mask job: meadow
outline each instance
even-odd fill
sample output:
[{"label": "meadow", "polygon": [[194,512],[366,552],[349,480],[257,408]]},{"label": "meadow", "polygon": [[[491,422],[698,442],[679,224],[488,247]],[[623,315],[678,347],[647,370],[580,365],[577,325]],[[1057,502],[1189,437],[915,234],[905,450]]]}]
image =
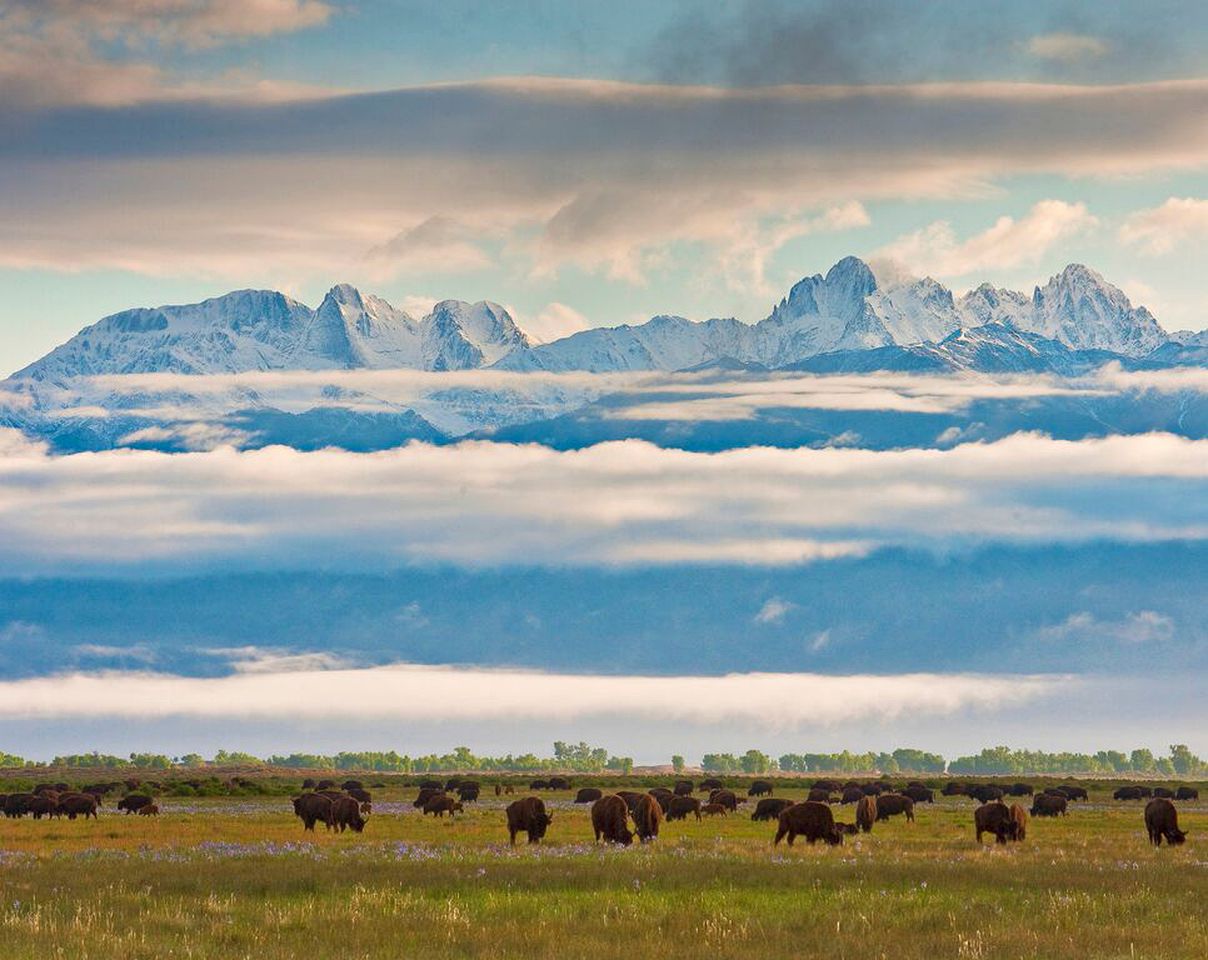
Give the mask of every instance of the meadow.
[{"label": "meadow", "polygon": [[[414,787],[374,788],[374,811],[363,834],[304,833],[286,795],[160,798],[161,817],[120,816],[108,798],[97,821],[0,819],[0,943],[5,960],[93,957],[149,958],[277,958],[634,957],[1019,958],[1201,958],[1208,955],[1208,802],[1178,804],[1188,841],[1183,847],[1154,849],[1146,843],[1140,802],[1110,801],[1110,785],[1096,788],[1064,818],[1032,820],[1026,841],[1004,847],[974,843],[971,799],[947,798],[916,806],[916,823],[897,818],[839,846],[771,846],[775,823],[751,822],[749,802],[729,817],[666,823],[657,844],[621,848],[593,846],[588,810],[565,791],[543,794],[555,818],[543,845],[508,847],[503,808],[512,797],[485,796],[452,821],[425,817],[409,803]],[[803,796],[804,790],[777,785],[777,795]],[[852,807],[836,807],[838,819],[852,820]]]}]

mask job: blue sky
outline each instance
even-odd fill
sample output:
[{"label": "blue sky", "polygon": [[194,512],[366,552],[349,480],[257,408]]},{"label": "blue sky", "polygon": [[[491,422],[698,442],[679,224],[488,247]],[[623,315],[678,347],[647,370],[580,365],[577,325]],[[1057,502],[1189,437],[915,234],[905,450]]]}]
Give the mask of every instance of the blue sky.
[{"label": "blue sky", "polygon": [[[985,280],[1030,291],[1070,261],[1088,262],[1174,329],[1208,326],[1208,297],[1198,276],[1208,223],[1205,176],[1205,7],[1195,3],[1069,4],[728,3],[453,3],[298,0],[164,2],[151,17],[144,3],[11,0],[0,6],[0,120],[9,134],[0,152],[0,372],[18,369],[101,315],[134,305],[191,301],[243,286],[280,288],[312,304],[335,282],[349,281],[417,309],[433,298],[494,299],[546,339],[579,327],[641,320],[660,312],[759,320],[793,282],[849,254],[902,260],[910,272],[935,275],[958,291]],[[500,78],[543,78],[542,82],[497,87]],[[789,103],[768,85],[798,85]]]}]

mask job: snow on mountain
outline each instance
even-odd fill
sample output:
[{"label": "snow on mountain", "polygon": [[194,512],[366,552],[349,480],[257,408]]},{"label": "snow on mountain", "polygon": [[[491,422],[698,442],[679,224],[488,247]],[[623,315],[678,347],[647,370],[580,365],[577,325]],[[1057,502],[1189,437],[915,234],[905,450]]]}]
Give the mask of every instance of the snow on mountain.
[{"label": "snow on mountain", "polygon": [[1024,294],[1010,290],[996,288],[986,282],[967,293],[961,299],[958,306],[960,312],[964,318],[963,326],[974,327],[992,323],[1004,324],[1018,328],[1025,325],[1032,309],[1031,300]]},{"label": "snow on mountain", "polygon": [[472,304],[455,300],[438,302],[422,324],[422,369],[437,371],[472,369],[496,363],[515,350],[529,347],[530,341],[503,307],[487,300]]},{"label": "snow on mountain", "polygon": [[312,369],[339,368],[413,368],[421,365],[422,345],[420,326],[413,318],[378,297],[362,294],[351,285],[341,284],[331,289],[313,315],[302,342],[293,358],[294,366]]},{"label": "snow on mountain", "polygon": [[960,327],[962,315],[957,308],[951,291],[929,277],[917,281],[873,292],[868,298],[870,305],[896,343],[905,344],[941,340]]}]

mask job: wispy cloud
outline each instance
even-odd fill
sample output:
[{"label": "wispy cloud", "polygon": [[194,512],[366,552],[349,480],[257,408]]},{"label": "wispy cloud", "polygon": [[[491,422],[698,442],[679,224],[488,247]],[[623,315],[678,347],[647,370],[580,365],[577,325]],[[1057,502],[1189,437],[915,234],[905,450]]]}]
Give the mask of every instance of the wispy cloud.
[{"label": "wispy cloud", "polygon": [[1111,50],[1110,44],[1103,39],[1092,35],[1062,32],[1035,35],[1025,43],[1025,49],[1031,56],[1044,60],[1052,60],[1064,63],[1074,63],[1106,56]]},{"label": "wispy cloud", "polygon": [[754,622],[760,624],[781,624],[787,616],[797,605],[777,597],[772,597],[766,601],[753,618]]},{"label": "wispy cloud", "polygon": [[1143,610],[1130,613],[1119,619],[1104,619],[1086,611],[1074,613],[1060,623],[1042,628],[1037,634],[1044,639],[1087,644],[1109,642],[1143,645],[1169,640],[1175,635],[1175,622],[1171,617],[1153,610]]},{"label": "wispy cloud", "polygon": [[1119,228],[1118,236],[1123,243],[1136,246],[1145,254],[1158,255],[1168,253],[1184,243],[1204,243],[1208,236],[1208,199],[1171,197],[1158,207],[1132,213]]}]

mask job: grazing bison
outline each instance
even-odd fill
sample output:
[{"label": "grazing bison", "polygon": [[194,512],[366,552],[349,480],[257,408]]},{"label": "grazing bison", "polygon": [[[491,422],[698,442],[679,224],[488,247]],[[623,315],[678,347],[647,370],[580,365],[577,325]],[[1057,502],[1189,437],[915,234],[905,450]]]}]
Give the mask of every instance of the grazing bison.
[{"label": "grazing bison", "polygon": [[1019,803],[1013,803],[1010,807],[1010,811],[1013,830],[1010,838],[1019,842],[1025,841],[1026,837],[1028,821],[1028,813]]},{"label": "grazing bison", "polygon": [[809,790],[807,798],[809,801],[816,802],[827,803],[831,802],[831,794],[828,790],[820,788],[813,788]]},{"label": "grazing bison", "polygon": [[447,812],[452,818],[456,812],[462,812],[464,808],[462,802],[442,794],[431,797],[423,807],[423,815],[431,814],[442,819]]},{"label": "grazing bison", "polygon": [[460,801],[464,803],[473,802],[477,802],[480,794],[480,787],[476,784],[462,784],[457,791]]},{"label": "grazing bison", "polygon": [[667,812],[671,802],[675,795],[671,791],[664,788],[654,788],[647,792],[651,797],[655,798],[664,814]]},{"label": "grazing bison", "polygon": [[347,793],[363,805],[372,803],[372,796],[369,792],[362,788],[353,788],[346,791]]},{"label": "grazing bison", "polygon": [[1165,798],[1156,798],[1149,801],[1145,808],[1144,817],[1149,840],[1154,846],[1160,846],[1163,838],[1171,845],[1180,845],[1185,841],[1186,832],[1179,829],[1177,819],[1177,810],[1172,802]]},{"label": "grazing bison", "polygon": [[910,798],[900,794],[887,793],[876,796],[877,811],[876,820],[889,820],[892,815],[904,814],[908,821],[913,822],[914,818],[913,808],[915,802]]},{"label": "grazing bison", "polygon": [[845,786],[841,796],[841,804],[857,803],[866,796],[863,791],[859,786]]},{"label": "grazing bison", "polygon": [[341,789],[351,795],[354,790],[363,790],[364,786],[362,782],[358,780],[354,780],[350,779],[345,781],[341,784]]},{"label": "grazing bison", "polygon": [[646,794],[634,791],[621,790],[616,792],[616,796],[620,797],[625,803],[629,812],[633,812],[640,798],[646,796]]},{"label": "grazing bison", "polygon": [[463,781],[462,776],[452,776],[446,780],[444,787],[445,791],[452,791],[457,789]]},{"label": "grazing bison", "polygon": [[428,789],[432,790],[443,791],[443,784],[437,780],[428,778],[430,779],[423,779],[419,782],[418,787],[421,790]]},{"label": "grazing bison", "polygon": [[811,789],[821,789],[830,792],[839,792],[842,788],[842,784],[833,779],[824,778],[814,781],[811,785]]},{"label": "grazing bison", "polygon": [[124,812],[128,815],[132,813],[136,813],[140,808],[153,802],[153,798],[145,794],[132,794],[125,797],[117,803],[117,809]]},{"label": "grazing bison", "polygon": [[748,791],[748,796],[756,797],[759,796],[770,796],[773,792],[773,784],[766,780],[755,780],[751,785]]},{"label": "grazing bison", "polygon": [[158,805],[154,803],[142,807],[136,812],[141,816],[157,816],[160,812]]},{"label": "grazing bison", "polygon": [[781,812],[778,821],[778,827],[774,840],[774,845],[778,844],[786,835],[790,847],[798,835],[804,836],[808,843],[813,844],[820,839],[831,845],[840,845],[843,841],[843,831],[836,827],[831,809],[827,804],[813,801],[807,801],[794,805]]},{"label": "grazing bison", "polygon": [[920,784],[910,784],[902,791],[903,795],[908,797],[917,804],[923,802],[930,803],[934,803],[934,794],[932,790]]},{"label": "grazing bison", "polygon": [[1113,799],[1118,800],[1138,800],[1147,797],[1149,794],[1147,789],[1139,786],[1125,786],[1117,789],[1113,795]]},{"label": "grazing bison", "polygon": [[545,779],[535,779],[530,782],[529,788],[532,790],[544,790],[549,789],[549,781]]},{"label": "grazing bison", "polygon": [[863,784],[861,788],[864,794],[870,796],[876,796],[888,791],[882,784],[875,782]]},{"label": "grazing bison", "polygon": [[444,795],[443,789],[439,787],[421,787],[417,797],[413,802],[413,807],[422,809],[428,801],[434,797]]},{"label": "grazing bison", "polygon": [[315,785],[315,792],[321,792],[327,790],[336,790],[336,782],[332,779],[321,779]]},{"label": "grazing bison", "polygon": [[78,816],[83,816],[86,820],[90,817],[97,819],[97,802],[91,794],[67,794],[60,797],[57,802],[55,814],[59,816],[66,815],[69,820],[74,820]]},{"label": "grazing bison", "polygon": [[1005,795],[1003,789],[995,785],[987,784],[978,784],[970,787],[967,792],[971,797],[983,804],[1002,799]]},{"label": "grazing bison", "polygon": [[1154,798],[1175,799],[1175,792],[1169,788],[1161,787],[1154,787],[1152,791],[1152,795]]},{"label": "grazing bison", "polygon": [[701,803],[699,799],[688,796],[674,796],[665,812],[667,820],[685,820],[691,813],[699,821],[701,817]]},{"label": "grazing bison", "polygon": [[1089,801],[1089,796],[1088,791],[1083,787],[1075,785],[1062,785],[1061,789],[1070,801]]},{"label": "grazing bison", "polygon": [[1068,802],[1067,798],[1059,794],[1043,793],[1034,796],[1031,811],[1031,816],[1042,817],[1055,817],[1059,815],[1066,815]]},{"label": "grazing bison", "polygon": [[654,796],[647,794],[639,800],[633,811],[633,818],[636,829],[636,833],[642,843],[648,843],[657,839],[660,826],[664,818],[662,807]]},{"label": "grazing bison", "polygon": [[26,809],[35,820],[39,820],[44,816],[49,817],[55,812],[58,800],[57,792],[52,790],[41,794],[36,794],[27,802]]},{"label": "grazing bison", "polygon": [[710,791],[724,788],[724,784],[720,778],[711,778],[702,779],[699,788],[702,791]]},{"label": "grazing bison", "polygon": [[526,833],[530,844],[537,844],[546,833],[548,826],[552,823],[553,815],[546,812],[544,803],[539,797],[527,797],[512,802],[506,809],[507,824],[511,846],[515,844],[516,834],[522,831]]},{"label": "grazing bison", "polygon": [[315,793],[305,793],[293,800],[293,805],[295,813],[303,822],[305,830],[313,832],[316,822],[321,822],[329,829],[333,827],[332,812],[332,802],[329,798],[321,796]]},{"label": "grazing bison", "polygon": [[723,789],[719,789],[711,792],[709,799],[709,804],[720,804],[726,807],[732,812],[736,811],[738,803],[737,796],[731,791]]},{"label": "grazing bison", "polygon": [[974,810],[975,832],[976,841],[980,844],[982,839],[982,834],[988,832],[994,834],[997,844],[1006,844],[1015,831],[1015,826],[1010,809],[1000,799],[982,804]]},{"label": "grazing bison", "polygon": [[603,795],[602,791],[598,788],[580,788],[573,803],[579,804],[584,803],[591,803],[600,799]]},{"label": "grazing bison", "polygon": [[363,831],[366,822],[361,814],[358,803],[353,797],[345,795],[331,801],[331,825],[343,833],[346,828],[350,828],[355,832],[359,833]]},{"label": "grazing bison", "polygon": [[673,789],[673,793],[678,796],[690,796],[695,790],[694,783],[690,780],[677,780]]},{"label": "grazing bison", "polygon": [[553,790],[571,790],[571,784],[568,778],[559,776],[549,778],[548,785],[548,789]]},{"label": "grazing bison", "polygon": [[956,781],[951,781],[941,790],[942,796],[957,796],[966,795],[967,791],[966,786]]},{"label": "grazing bison", "polygon": [[703,805],[701,811],[704,816],[728,816],[729,810],[725,805],[718,803],[708,803]]},{"label": "grazing bison", "polygon": [[1185,786],[1182,786],[1177,789],[1175,799],[1180,800],[1198,800],[1199,796],[1198,789]]},{"label": "grazing bison", "polygon": [[794,804],[793,800],[785,798],[765,798],[758,801],[756,808],[750,817],[754,821],[766,821],[777,820],[783,811]]},{"label": "grazing bison", "polygon": [[616,843],[627,846],[632,843],[633,835],[628,827],[628,808],[624,800],[618,795],[606,795],[593,804],[591,811],[592,826],[597,844],[603,838],[604,842]]},{"label": "grazing bison", "polygon": [[865,795],[858,801],[856,809],[856,821],[858,828],[864,832],[870,832],[877,817],[877,798]]}]

